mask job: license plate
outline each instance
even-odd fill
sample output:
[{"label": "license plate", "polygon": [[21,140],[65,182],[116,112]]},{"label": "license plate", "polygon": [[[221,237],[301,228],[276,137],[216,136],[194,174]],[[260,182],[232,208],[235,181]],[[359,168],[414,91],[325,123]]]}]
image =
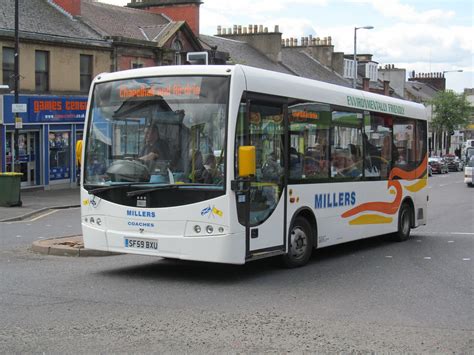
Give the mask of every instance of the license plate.
[{"label": "license plate", "polygon": [[158,250],[158,241],[154,240],[143,239],[137,238],[132,238],[126,237],[125,236],[124,241],[125,248],[151,250]]}]

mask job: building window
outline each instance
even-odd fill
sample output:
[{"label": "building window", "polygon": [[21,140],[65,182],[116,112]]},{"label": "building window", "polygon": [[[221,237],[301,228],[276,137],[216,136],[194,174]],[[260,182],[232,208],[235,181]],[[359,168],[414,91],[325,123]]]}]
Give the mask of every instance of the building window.
[{"label": "building window", "polygon": [[355,66],[355,61],[350,59],[344,59],[344,78],[348,78],[352,79],[354,78]]},{"label": "building window", "polygon": [[2,71],[3,79],[2,84],[7,85],[12,89],[13,89],[14,77],[14,49],[12,48],[4,47],[3,49],[2,60]]},{"label": "building window", "polygon": [[365,77],[369,78],[370,81],[375,82],[378,80],[378,67],[377,63],[373,62],[370,62],[365,64]]},{"label": "building window", "polygon": [[132,69],[143,68],[144,64],[143,66],[143,63],[136,62],[132,62],[131,67]]},{"label": "building window", "polygon": [[35,90],[38,92],[45,92],[49,91],[49,52],[45,51],[35,51]]},{"label": "building window", "polygon": [[88,92],[92,81],[93,65],[93,57],[90,55],[80,55],[80,91],[83,92]]},{"label": "building window", "polygon": [[172,44],[172,49],[173,49],[175,53],[174,58],[174,64],[177,65],[181,65],[182,63],[182,54],[183,46],[180,40],[176,39],[175,39]]}]

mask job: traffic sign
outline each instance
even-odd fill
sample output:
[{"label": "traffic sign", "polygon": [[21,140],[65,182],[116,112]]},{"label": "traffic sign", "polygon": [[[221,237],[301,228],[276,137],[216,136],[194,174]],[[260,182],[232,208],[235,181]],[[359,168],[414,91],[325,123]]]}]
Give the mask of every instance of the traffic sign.
[{"label": "traffic sign", "polygon": [[15,129],[22,129],[23,127],[23,122],[21,117],[17,116],[15,118]]},{"label": "traffic sign", "polygon": [[12,113],[26,113],[27,111],[27,104],[14,104],[16,103],[12,104]]}]

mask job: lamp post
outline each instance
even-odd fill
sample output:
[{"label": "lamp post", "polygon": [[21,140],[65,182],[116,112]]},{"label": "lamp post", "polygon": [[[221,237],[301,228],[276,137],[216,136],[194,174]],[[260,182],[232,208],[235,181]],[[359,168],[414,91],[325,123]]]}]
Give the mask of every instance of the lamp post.
[{"label": "lamp post", "polygon": [[356,88],[357,78],[357,53],[356,49],[357,35],[357,30],[360,29],[372,29],[375,27],[371,26],[364,26],[362,27],[355,27],[354,30],[354,64],[355,66],[353,82],[353,88]]},{"label": "lamp post", "polygon": [[463,72],[463,70],[461,69],[457,70],[450,70],[444,71],[442,72],[443,74],[443,78],[445,73],[454,72]]},{"label": "lamp post", "polygon": [[446,90],[446,82],[445,75],[446,73],[459,72],[463,72],[463,70],[461,69],[457,70],[446,70],[442,72],[442,78],[444,79],[443,84],[443,90]]},{"label": "lamp post", "polygon": [[[15,0],[15,17],[14,21],[15,25],[15,39],[14,62],[14,103],[17,104],[19,103],[19,0]],[[14,146],[12,158],[12,172],[16,169],[16,165],[19,160],[19,155],[18,138],[19,132],[18,130],[19,126],[18,122],[22,122],[17,112],[14,116],[15,123],[14,138]]]}]

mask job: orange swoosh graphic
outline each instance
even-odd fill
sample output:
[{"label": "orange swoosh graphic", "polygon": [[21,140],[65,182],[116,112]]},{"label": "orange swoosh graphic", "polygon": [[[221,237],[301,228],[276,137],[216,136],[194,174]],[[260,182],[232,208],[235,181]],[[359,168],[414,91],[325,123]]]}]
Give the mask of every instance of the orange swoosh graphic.
[{"label": "orange swoosh graphic", "polygon": [[370,214],[365,214],[367,215],[362,215],[354,219],[349,222],[350,225],[356,225],[377,224],[385,224],[392,223],[393,219],[394,218],[388,217],[386,217],[378,215]]},{"label": "orange swoosh graphic", "polygon": [[362,212],[370,211],[374,212],[378,212],[386,214],[394,214],[398,211],[403,195],[403,189],[399,180],[392,180],[396,177],[410,181],[416,179],[425,175],[427,167],[428,156],[426,154],[424,159],[420,165],[416,169],[409,171],[404,170],[397,167],[391,170],[387,184],[388,191],[393,186],[396,190],[396,196],[392,202],[370,202],[361,204],[345,212],[340,216],[344,218],[351,217]]},{"label": "orange swoosh graphic", "polygon": [[377,212],[388,214],[394,214],[396,213],[401,202],[403,192],[402,187],[399,181],[395,180],[391,181],[389,179],[388,184],[388,188],[393,187],[396,189],[396,194],[395,199],[391,202],[372,202],[364,203],[353,208],[345,212],[341,216],[344,218],[350,217],[362,212],[368,211],[372,211]]}]

